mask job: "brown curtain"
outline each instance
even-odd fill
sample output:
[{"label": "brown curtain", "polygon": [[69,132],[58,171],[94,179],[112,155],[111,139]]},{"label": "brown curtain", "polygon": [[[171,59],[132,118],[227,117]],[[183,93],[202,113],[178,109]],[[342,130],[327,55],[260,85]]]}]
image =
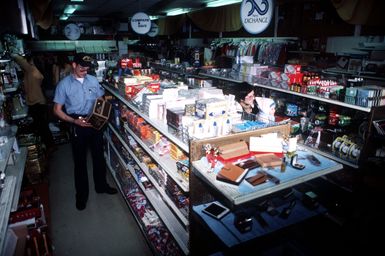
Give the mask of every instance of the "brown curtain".
[{"label": "brown curtain", "polygon": [[52,24],[54,19],[52,7],[52,1],[50,0],[28,0],[28,5],[34,19],[37,25],[44,29],[48,29]]},{"label": "brown curtain", "polygon": [[177,33],[179,30],[183,25],[186,19],[186,15],[184,14],[182,15],[172,16],[158,19],[157,22],[158,27],[159,25],[159,35],[171,35]]},{"label": "brown curtain", "polygon": [[214,8],[207,8],[199,11],[193,12],[188,14],[188,16],[196,26],[205,31],[218,32],[225,32],[238,31],[242,26],[240,16],[240,4],[234,4],[226,6]]},{"label": "brown curtain", "polygon": [[385,4],[383,0],[331,0],[337,12],[342,19],[346,22],[350,24],[361,25],[384,25],[383,17],[385,10]]}]

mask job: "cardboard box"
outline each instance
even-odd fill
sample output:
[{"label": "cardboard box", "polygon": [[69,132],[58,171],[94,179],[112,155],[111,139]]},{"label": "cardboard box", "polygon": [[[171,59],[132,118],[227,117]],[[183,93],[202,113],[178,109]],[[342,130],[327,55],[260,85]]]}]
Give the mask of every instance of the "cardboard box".
[{"label": "cardboard box", "polygon": [[249,154],[248,146],[247,145],[245,141],[238,141],[240,142],[230,143],[225,145],[219,146],[220,156],[222,159],[227,160],[233,158],[239,157],[244,155]]},{"label": "cardboard box", "polygon": [[87,122],[91,123],[94,129],[100,130],[105,124],[108,121],[112,107],[110,103],[101,99],[97,99],[95,102],[92,113],[87,117]]},{"label": "cardboard box", "polygon": [[196,116],[200,118],[207,119],[213,118],[225,115],[227,111],[228,106],[226,101],[224,100],[213,98],[209,98],[211,99],[205,99],[197,100],[195,106]]}]

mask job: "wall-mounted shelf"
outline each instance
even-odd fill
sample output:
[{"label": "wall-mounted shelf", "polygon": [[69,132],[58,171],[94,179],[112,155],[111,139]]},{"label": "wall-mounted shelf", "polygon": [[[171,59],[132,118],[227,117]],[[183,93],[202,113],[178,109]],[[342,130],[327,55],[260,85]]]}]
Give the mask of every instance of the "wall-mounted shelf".
[{"label": "wall-mounted shelf", "polygon": [[12,120],[16,120],[27,117],[28,115],[28,107],[29,106],[25,105],[20,109],[16,110],[13,111],[12,116]]},{"label": "wall-mounted shelf", "polygon": [[333,75],[346,75],[355,76],[371,80],[385,81],[385,77],[375,76],[368,75],[368,74],[363,71],[361,72],[350,71],[338,69],[336,68],[329,68],[322,71],[323,73]]},{"label": "wall-mounted shelf", "polygon": [[11,84],[8,84],[4,85],[3,93],[4,91],[4,93],[8,93],[17,91],[20,85],[19,83],[15,83]]},{"label": "wall-mounted shelf", "polygon": [[254,86],[268,89],[281,92],[298,96],[311,99],[340,106],[348,108],[362,111],[370,113],[371,109],[372,108],[363,107],[354,105],[339,101],[331,99],[319,97],[319,96],[300,93],[288,90],[261,84],[254,84]]},{"label": "wall-mounted shelf", "polygon": [[233,78],[223,77],[202,72],[201,74],[200,72],[200,75],[212,78],[221,80],[229,82],[237,83],[241,83],[245,80],[242,79],[239,79],[239,77],[235,78]]},{"label": "wall-mounted shelf", "polygon": [[1,153],[0,166],[0,170],[1,172],[5,172],[7,167],[9,156],[10,158],[11,151],[16,139],[13,137],[12,137],[8,139],[7,143],[4,144],[0,146]]},{"label": "wall-mounted shelf", "polygon": [[1,163],[1,171],[6,173],[6,175],[4,187],[0,194],[0,255],[2,255],[5,245],[6,235],[8,226],[8,222],[10,213],[17,210],[18,202],[24,171],[25,163],[27,155],[27,149],[24,147],[20,148],[20,153],[15,153],[14,165],[7,164],[10,156],[13,144],[15,142],[15,138],[11,138],[7,143],[8,144],[2,146],[2,151],[4,155],[4,159],[0,161]]},{"label": "wall-mounted shelf", "polygon": [[287,52],[289,53],[293,53],[307,55],[319,55],[322,53],[318,51],[309,51],[303,50],[305,51],[297,50],[299,51],[295,50],[291,50]]},{"label": "wall-mounted shelf", "polygon": [[16,177],[11,176],[6,178],[3,190],[2,191],[0,199],[0,250],[0,254],[3,255],[2,252],[4,250],[7,230],[8,225],[9,215],[11,211],[12,205],[12,199],[14,198],[16,183]]},{"label": "wall-mounted shelf", "polygon": [[20,153],[16,154],[15,155],[15,165],[9,165],[7,168],[6,172],[7,176],[12,176],[16,178],[16,182],[15,193],[13,198],[13,202],[11,210],[12,212],[17,210],[20,191],[21,191],[22,182],[24,174],[26,160],[27,158],[27,148],[25,147],[21,147],[20,149]]}]

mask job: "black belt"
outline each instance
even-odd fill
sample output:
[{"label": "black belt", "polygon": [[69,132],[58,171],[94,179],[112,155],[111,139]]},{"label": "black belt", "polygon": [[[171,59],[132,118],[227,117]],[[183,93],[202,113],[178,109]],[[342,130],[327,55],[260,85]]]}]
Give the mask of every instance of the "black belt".
[{"label": "black belt", "polygon": [[84,118],[85,118],[89,115],[72,114],[68,115],[75,119]]}]

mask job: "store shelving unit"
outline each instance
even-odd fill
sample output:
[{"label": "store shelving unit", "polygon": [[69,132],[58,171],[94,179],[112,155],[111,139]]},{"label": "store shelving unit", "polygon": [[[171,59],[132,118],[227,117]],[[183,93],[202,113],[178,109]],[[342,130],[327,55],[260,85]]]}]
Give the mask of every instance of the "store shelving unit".
[{"label": "store shelving unit", "polygon": [[20,109],[14,110],[12,113],[12,120],[16,120],[24,118],[28,116],[28,107],[29,106],[25,105]]},{"label": "store shelving unit", "polygon": [[189,186],[188,182],[177,175],[177,170],[176,166],[175,161],[168,156],[159,156],[149,148],[149,145],[139,138],[129,127],[125,125],[125,128],[128,133],[139,143],[141,147],[145,149],[145,150],[152,158],[157,160],[157,162],[167,173],[183,190],[183,191],[188,192],[189,190]]},{"label": "store shelving unit", "polygon": [[9,93],[17,91],[19,89],[20,85],[19,83],[14,83],[12,84],[6,84],[4,87],[4,88],[3,92],[5,93]]},{"label": "store shelving unit", "polygon": [[[154,152],[149,142],[143,140],[125,123],[119,130],[109,122],[108,129],[113,136],[118,139],[118,142],[112,140],[110,136],[106,136],[110,150],[114,152],[114,154],[118,155],[120,160],[131,174],[132,177],[137,177],[133,165],[137,166],[151,184],[151,188],[146,188],[139,179],[135,178],[137,186],[150,203],[162,222],[175,240],[183,254],[189,254],[189,216],[179,208],[177,206],[167,193],[165,184],[161,184],[150,173],[149,169],[135,154],[133,149],[127,140],[129,138],[135,142],[158,166],[162,170],[167,174],[167,179],[171,179],[180,189],[184,193],[189,194],[189,183],[179,175],[176,166],[176,161],[169,156],[161,156]],[[181,149],[188,154],[189,150],[188,145],[181,140],[176,136],[170,133],[166,125],[150,118],[142,112],[126,98],[119,93],[119,91],[105,84],[103,84],[107,91],[130,109],[143,118],[149,124]],[[132,161],[125,160],[123,155],[119,151],[122,146],[127,153]],[[110,170],[114,173],[114,166],[109,166]],[[141,221],[137,218],[138,223],[142,226]],[[120,183],[119,179],[115,179],[117,183]],[[120,147],[114,144],[119,143]]]},{"label": "store shelving unit", "polygon": [[370,80],[385,81],[385,77],[375,76],[370,74],[370,73],[362,71],[363,72],[349,71],[336,68],[329,68],[324,70],[323,69],[322,73],[330,75],[343,75],[354,76],[367,79]]},{"label": "store shelving unit", "polygon": [[371,108],[358,106],[356,105],[350,104],[340,101],[327,98],[319,97],[319,96],[302,93],[300,93],[288,90],[261,84],[254,84],[254,86],[271,90],[285,93],[305,98],[316,100],[320,102],[324,102],[326,103],[344,107],[353,109],[369,113],[371,110]]},{"label": "store shelving unit", "polygon": [[234,78],[230,77],[222,76],[206,73],[202,73],[204,72],[200,73],[202,76],[206,76],[212,78],[222,80],[227,82],[238,83],[242,83],[244,81],[248,81],[245,79],[246,80],[239,79],[239,76],[238,76]]},{"label": "store shelving unit", "polygon": [[[162,187],[159,186],[158,183],[149,173],[148,167],[139,160],[134,153],[122,138],[120,133],[116,131],[116,127],[115,129],[110,123],[109,127],[113,132],[120,142],[129,153],[131,157],[135,160],[135,162],[143,171],[156,189],[159,193],[167,205],[171,208],[175,215],[179,218],[179,222],[183,222],[182,223],[186,228],[188,225],[188,221],[187,217],[183,215],[180,211],[175,205],[169,198]],[[149,148],[147,152],[151,152],[151,156],[154,158],[159,160],[159,162],[162,162],[161,157],[159,158],[155,155],[153,153]],[[137,141],[141,141],[140,140],[134,133],[128,129],[130,128],[126,128],[129,132],[131,135],[135,135],[135,136],[132,137]],[[174,161],[174,165],[168,165],[170,168],[175,169],[175,163]],[[139,144],[143,147],[147,146],[143,143],[143,142]],[[164,168],[165,171],[168,168]],[[176,169],[175,172],[176,174]]]},{"label": "store shelving unit", "polygon": [[[161,157],[154,152],[149,143],[142,139],[125,123],[119,130],[109,123],[109,128],[112,132],[119,140],[133,160],[134,163],[138,166],[153,185],[153,189],[146,189],[138,179],[137,184],[144,191],[146,196],[155,209],[159,209],[159,216],[173,235],[185,254],[191,250],[191,241],[195,239],[190,237],[191,225],[191,209],[188,217],[180,212],[164,190],[151,175],[147,166],[138,158],[123,136],[129,136],[152,158],[183,191],[189,194],[191,207],[193,207],[201,203],[202,197],[206,200],[211,197],[205,192],[197,192],[197,188],[201,189],[200,185],[195,184],[197,179],[204,181],[205,191],[208,186],[215,190],[234,206],[246,203],[291,187],[309,180],[326,175],[341,169],[346,165],[357,169],[358,165],[337,157],[330,152],[326,152],[317,149],[301,146],[301,150],[311,152],[319,157],[325,163],[330,163],[330,165],[299,176],[291,177],[286,179],[279,185],[261,188],[244,194],[236,191],[229,186],[225,189],[210,185],[215,183],[215,177],[213,178],[204,171],[200,171],[202,166],[197,162],[192,163],[193,175],[190,172],[190,181],[187,182],[178,176],[174,161],[168,157]],[[192,156],[190,155],[197,153],[192,148],[174,134],[171,133],[166,125],[150,118],[144,113],[118,90],[107,84],[102,84],[108,92],[131,110],[144,119],[150,125],[188,154],[191,162]],[[325,98],[314,95],[310,95],[256,83],[251,83],[256,87],[318,101],[354,110],[361,111],[370,115],[372,108],[368,108],[349,104],[336,100]],[[252,81],[252,77],[247,77],[240,75],[236,79],[224,77],[206,73],[200,73],[201,76],[237,84],[244,81],[248,82]],[[114,148],[112,140],[110,138],[108,143],[113,151],[117,154],[119,153],[118,147]],[[172,227],[171,222],[178,222],[181,227],[176,229]],[[133,169],[130,170],[129,164],[125,162],[133,177],[135,173]],[[184,72],[180,71],[179,75],[185,76]],[[168,210],[163,211],[165,206]],[[124,161],[123,156],[120,161]],[[167,70],[171,72],[175,70]]]},{"label": "store shelving unit", "polygon": [[16,184],[14,196],[12,202],[12,206],[11,210],[12,212],[17,210],[18,205],[18,201],[22,185],[23,176],[24,176],[25,165],[27,157],[27,148],[21,146],[19,154],[15,154],[15,164],[13,165],[9,165],[7,168],[6,173],[8,176],[12,176],[16,178]]},{"label": "store shelving unit", "polygon": [[[176,212],[180,211],[175,207],[171,210],[169,206],[173,204],[172,202],[168,201],[166,205],[165,198],[165,194],[159,191],[162,191],[162,189],[154,185],[157,183],[152,180],[152,183],[156,189],[150,188],[148,189],[144,187],[140,180],[136,178],[135,179],[136,182],[145,196],[156,211],[162,221],[165,225],[170,231],[173,235],[178,244],[187,255],[188,249],[187,245],[188,243],[188,236],[186,230],[180,223],[180,221],[177,217],[184,220],[187,225],[187,219],[183,215],[179,214],[176,217]],[[109,147],[110,145],[110,150],[113,150],[120,160],[129,171],[133,177],[137,177],[134,168],[130,164],[126,164],[118,149],[114,145],[114,144],[108,136]],[[130,153],[131,157],[135,155],[129,149],[125,142],[121,139],[119,134],[110,126],[110,128],[123,144]],[[116,174],[114,174],[116,182],[121,186],[120,182],[116,178]],[[113,169],[111,165],[109,169]],[[147,178],[151,176],[147,174]]]},{"label": "store shelving unit", "polygon": [[170,79],[179,77],[178,78],[187,84],[188,84],[188,78],[192,78],[205,79],[206,77],[199,74],[196,74],[192,72],[186,70],[182,70],[175,68],[168,67],[164,65],[152,63],[151,68],[155,70],[162,76]]},{"label": "store shelving unit", "polygon": [[189,151],[188,145],[185,143],[179,138],[173,134],[170,133],[166,124],[160,122],[156,120],[151,119],[128,100],[125,96],[121,95],[119,91],[117,89],[113,88],[107,84],[103,84],[105,89],[115,97],[125,104],[128,107],[134,111],[146,121],[146,122],[154,127],[161,133],[174,143],[185,152],[188,153]]},{"label": "store shelving unit", "polygon": [[[251,83],[256,87],[278,92],[284,93],[289,95],[293,95],[298,97],[305,98],[334,105],[353,110],[361,111],[367,114],[368,117],[372,116],[373,110],[377,107],[364,107],[355,105],[332,99],[320,97],[319,96],[296,92],[285,89],[280,88],[262,84],[258,83]],[[319,149],[311,149],[315,151],[320,154],[343,164],[349,166],[353,168],[359,168],[360,165],[358,163],[347,161],[349,160],[342,159],[332,153],[332,152]],[[214,75],[210,75],[202,72],[202,75],[206,75],[216,79],[231,82],[228,78]],[[324,72],[326,73],[330,71],[330,74],[338,74],[333,72],[335,70],[325,70]],[[241,81],[248,81],[245,79],[242,79],[237,82]],[[365,144],[363,148],[366,148]]]},{"label": "store shelving unit", "polygon": [[[3,255],[4,250],[6,246],[5,242],[6,240],[9,216],[11,212],[17,210],[17,206],[23,177],[27,153],[27,149],[23,147],[20,148],[20,152],[16,153],[12,153],[14,143],[16,139],[13,136],[9,141],[0,147],[3,157],[0,161],[0,168],[1,172],[4,172],[6,176],[5,180],[4,187],[1,191],[0,202],[0,255]],[[13,157],[12,154],[14,154],[13,165],[10,165],[9,162],[10,158]]]}]

